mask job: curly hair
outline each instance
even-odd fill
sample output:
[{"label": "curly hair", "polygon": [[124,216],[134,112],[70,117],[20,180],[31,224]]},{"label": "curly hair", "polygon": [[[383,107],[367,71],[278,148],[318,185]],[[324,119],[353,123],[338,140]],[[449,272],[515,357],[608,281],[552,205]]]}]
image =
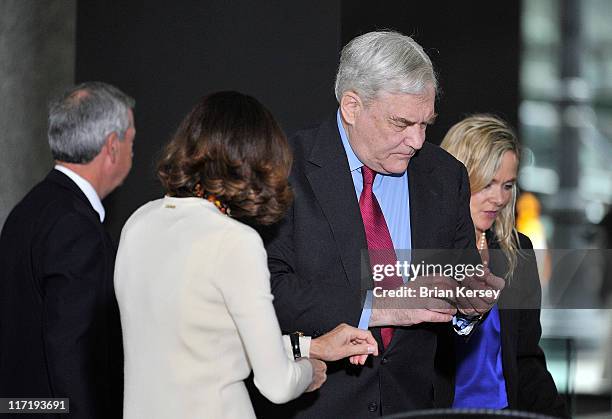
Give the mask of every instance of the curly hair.
[{"label": "curly hair", "polygon": [[194,197],[200,187],[205,193],[212,194],[229,208],[232,216],[250,223],[269,225],[280,220],[292,201],[292,193],[288,184],[288,175],[293,161],[286,137],[270,112],[253,97],[236,92],[216,92],[201,99],[182,122],[174,136],[165,147],[157,168],[158,176],[167,194],[176,197]]}]

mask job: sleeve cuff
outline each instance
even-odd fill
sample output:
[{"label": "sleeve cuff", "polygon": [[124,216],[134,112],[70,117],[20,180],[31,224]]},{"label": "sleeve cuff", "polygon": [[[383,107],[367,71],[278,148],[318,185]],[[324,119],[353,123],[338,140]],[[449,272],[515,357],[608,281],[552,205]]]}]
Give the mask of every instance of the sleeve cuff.
[{"label": "sleeve cuff", "polygon": [[358,328],[364,330],[368,330],[369,326],[370,319],[372,314],[372,308],[373,294],[371,290],[367,290],[366,297],[364,303],[364,307],[363,307],[358,326]]},{"label": "sleeve cuff", "polygon": [[453,317],[452,322],[454,331],[459,335],[466,336],[470,334],[473,330],[476,325],[480,320],[482,316],[467,316],[462,314],[458,314]]},{"label": "sleeve cuff", "polygon": [[[307,336],[303,336],[299,338],[300,344],[300,352],[302,357],[309,358],[310,353],[311,337]],[[293,355],[290,338],[289,335],[283,335],[282,338],[285,351],[289,359],[294,360]]]}]

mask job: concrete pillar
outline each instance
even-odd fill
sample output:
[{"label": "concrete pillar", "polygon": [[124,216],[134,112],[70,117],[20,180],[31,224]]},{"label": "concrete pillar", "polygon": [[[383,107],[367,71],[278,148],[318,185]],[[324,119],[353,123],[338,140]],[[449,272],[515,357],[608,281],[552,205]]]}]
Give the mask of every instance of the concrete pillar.
[{"label": "concrete pillar", "polygon": [[76,9],[76,0],[0,0],[0,226],[2,226],[9,212],[31,187],[41,179],[53,165],[46,135],[47,103],[50,97],[74,82]]}]

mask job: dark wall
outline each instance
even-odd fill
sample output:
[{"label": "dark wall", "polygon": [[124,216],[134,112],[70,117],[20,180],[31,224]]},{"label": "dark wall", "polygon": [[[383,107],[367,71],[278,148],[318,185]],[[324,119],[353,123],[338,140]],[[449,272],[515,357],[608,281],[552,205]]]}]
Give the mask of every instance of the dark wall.
[{"label": "dark wall", "polygon": [[462,1],[409,1],[399,0],[376,2],[361,0],[343,0],[341,6],[342,30],[341,38],[343,45],[357,35],[376,29],[393,29],[412,36],[421,44],[432,60],[438,74],[442,93],[437,104],[438,119],[428,130],[427,140],[438,144],[451,126],[467,114],[481,112],[495,113],[507,119],[516,127],[518,120],[519,86],[520,2],[480,0]]},{"label": "dark wall", "polygon": [[317,122],[336,109],[333,84],[340,47],[355,36],[374,29],[391,28],[414,36],[430,55],[439,74],[443,93],[437,105],[438,121],[428,131],[428,140],[438,144],[450,126],[466,114],[478,111],[495,112],[507,118],[516,126],[518,101],[519,2],[495,2],[480,0],[465,2],[446,2],[333,0],[324,2],[306,2],[227,0],[161,2],[132,0],[128,2],[79,0],[77,14],[76,81],[101,80],[117,85],[138,100],[135,112],[137,129],[134,166],[124,185],[105,200],[108,226],[116,239],[124,222],[134,210],[147,201],[162,196],[154,174],[154,163],[160,149],[198,98],[213,91],[231,89],[254,95],[271,110],[288,133]]},{"label": "dark wall", "polygon": [[334,110],[333,81],[340,41],[339,22],[339,1],[311,2],[263,1],[128,1],[82,1],[78,3],[77,28],[76,81],[102,80],[116,85],[136,98],[136,136],[134,166],[124,185],[105,200],[109,228],[116,238],[124,222],[134,210],[147,201],[161,196],[161,191],[154,175],[154,162],[160,149],[179,124],[181,119],[201,96],[217,90],[237,90],[255,96],[270,109],[287,132],[314,123]]}]

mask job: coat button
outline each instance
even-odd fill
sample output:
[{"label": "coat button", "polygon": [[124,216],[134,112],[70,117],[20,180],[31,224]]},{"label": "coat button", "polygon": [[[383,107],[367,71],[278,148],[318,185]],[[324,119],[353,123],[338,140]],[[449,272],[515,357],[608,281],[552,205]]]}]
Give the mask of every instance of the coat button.
[{"label": "coat button", "polygon": [[388,363],[389,361],[387,357],[382,357],[381,360],[381,364],[383,365]]},{"label": "coat button", "polygon": [[368,405],[368,410],[371,412],[376,412],[378,409],[378,404],[375,402],[370,402]]}]

